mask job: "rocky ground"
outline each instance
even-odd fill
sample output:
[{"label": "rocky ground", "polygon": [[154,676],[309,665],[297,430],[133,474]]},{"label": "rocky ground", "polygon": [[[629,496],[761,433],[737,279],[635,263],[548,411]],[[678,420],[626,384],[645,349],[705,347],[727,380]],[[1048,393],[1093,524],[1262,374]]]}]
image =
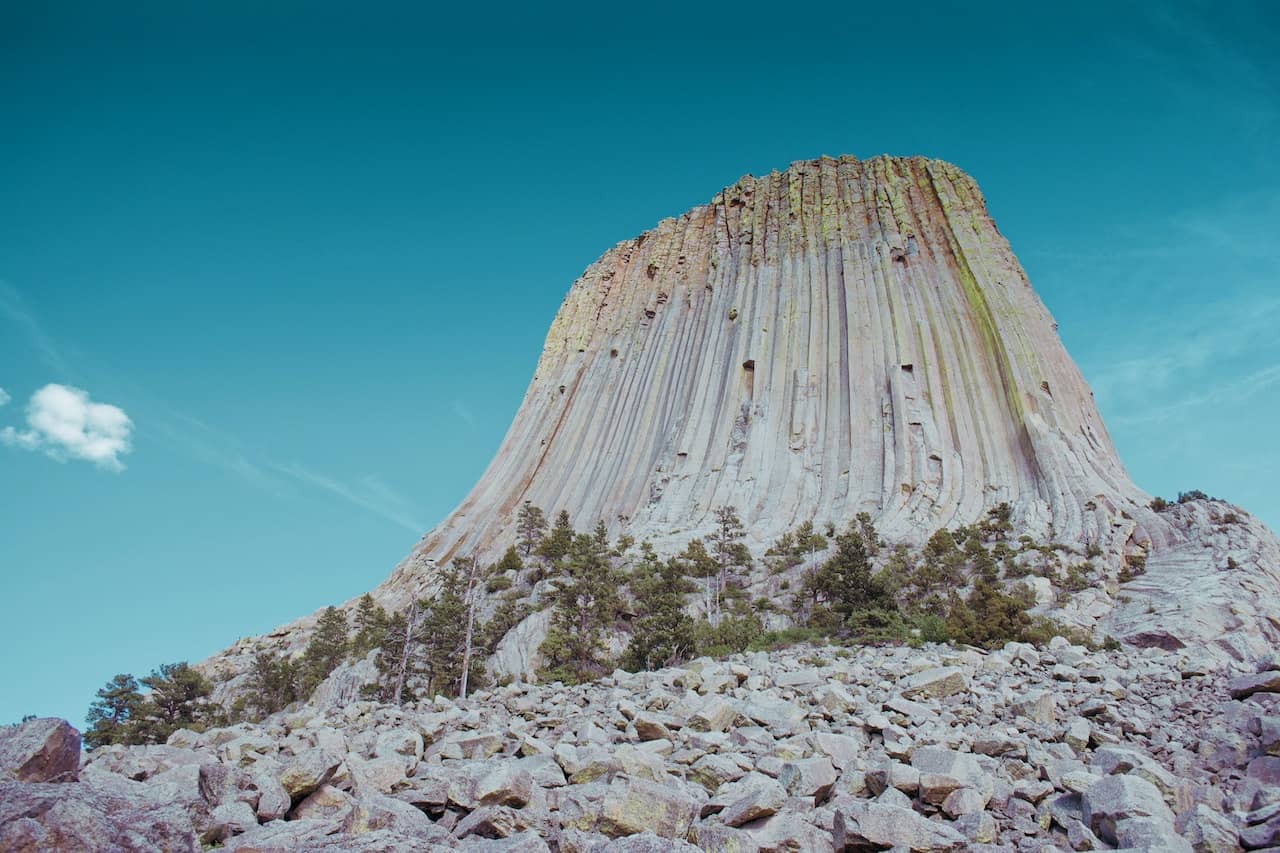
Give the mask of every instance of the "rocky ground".
[{"label": "rocky ground", "polygon": [[515,684],[457,701],[397,707],[361,702],[328,711],[305,709],[276,715],[260,724],[173,734],[167,745],[102,748],[80,757],[78,735],[63,721],[42,719],[0,731],[0,851],[298,850],[389,851],[651,851],[1089,850],[1280,850],[1280,657],[1265,659],[1256,673],[1209,671],[1190,657],[1156,649],[1094,652],[1057,640],[1046,650],[1015,644],[991,653],[947,648],[802,648],[612,677],[581,686]]}]

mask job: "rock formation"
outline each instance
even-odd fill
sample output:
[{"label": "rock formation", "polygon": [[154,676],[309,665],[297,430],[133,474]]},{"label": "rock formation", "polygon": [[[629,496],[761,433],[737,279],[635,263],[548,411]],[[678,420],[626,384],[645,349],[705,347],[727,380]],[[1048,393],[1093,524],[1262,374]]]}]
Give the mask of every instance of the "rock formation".
[{"label": "rock formation", "polygon": [[[434,591],[435,568],[461,555],[491,560],[515,540],[515,513],[526,500],[549,512],[567,510],[583,530],[598,522],[669,552],[708,532],[716,507],[736,506],[756,554],[798,521],[843,524],[866,511],[888,541],[920,542],[937,528],[974,522],[999,502],[1011,504],[1017,531],[1103,555],[1108,582],[1052,604],[1062,620],[1145,645],[1204,647],[1208,654],[1244,661],[1280,642],[1280,622],[1269,602],[1280,596],[1280,542],[1244,511],[1219,502],[1201,502],[1161,514],[1127,477],[1089,391],[971,178],[949,163],[921,158],[844,158],[797,162],[783,172],[741,179],[705,204],[610,249],[574,283],[552,325],[526,396],[493,462],[460,506],[422,540],[373,595],[392,611]],[[495,669],[513,675],[530,675],[547,619],[537,612],[511,633]],[[211,663],[220,677],[241,672],[260,642],[246,639]],[[273,633],[269,645],[297,650],[313,620],[309,617]],[[1119,594],[1117,579],[1125,564],[1144,562],[1148,573]],[[774,593],[758,576],[747,584],[754,597]]]},{"label": "rock formation", "polygon": [[[373,656],[340,665],[309,698],[259,722],[173,733],[166,745],[98,747],[80,765],[78,733],[56,720],[0,729],[0,850],[248,850],[437,851],[959,851],[1280,849],[1280,542],[1245,511],[1208,497],[1155,505],[1124,473],[1087,388],[970,179],[951,165],[919,158],[798,162],[785,172],[741,180],[708,203],[610,250],[575,283],[555,320],[522,407],[491,467],[466,499],[373,593],[390,610],[436,590],[439,566],[459,556],[491,560],[515,540],[515,514],[524,501],[651,542],[668,553],[709,530],[715,509],[736,506],[756,554],[798,521],[843,525],[865,511],[888,541],[919,542],[936,529],[979,521],[991,507],[1008,502],[1015,530],[1045,541],[1017,557],[1050,552],[1099,561],[1090,583],[1060,588],[1047,576],[1028,577],[1040,614],[1126,641],[1128,649],[1093,650],[1056,636],[1046,646],[795,648],[605,677],[576,687],[532,681],[549,620],[541,565],[512,590],[536,606],[499,643],[490,669],[513,682],[468,697],[381,705],[356,698],[374,671]],[[225,701],[240,690],[255,652],[297,652],[316,620],[310,617],[235,646],[203,665]],[[748,601],[780,601],[799,568],[743,577]]]}]

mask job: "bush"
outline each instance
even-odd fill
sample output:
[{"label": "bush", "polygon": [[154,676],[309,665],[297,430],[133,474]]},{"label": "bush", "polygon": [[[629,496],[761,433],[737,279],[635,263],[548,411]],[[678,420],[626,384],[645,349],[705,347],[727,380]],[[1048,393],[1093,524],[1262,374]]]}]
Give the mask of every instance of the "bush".
[{"label": "bush", "polygon": [[952,639],[947,629],[945,620],[939,615],[935,613],[925,613],[917,616],[913,621],[913,628],[919,632],[919,638],[922,642],[937,643],[949,643]]},{"label": "bush", "polygon": [[856,611],[849,616],[846,625],[849,631],[849,639],[864,644],[899,642],[906,641],[910,635],[910,629],[900,611],[883,608],[869,608]]},{"label": "bush", "polygon": [[513,583],[509,576],[502,574],[489,578],[486,584],[486,589],[490,594],[501,592],[510,589]]},{"label": "bush", "polygon": [[824,632],[813,628],[796,626],[778,631],[771,631],[764,633],[750,643],[747,650],[752,651],[772,651],[795,645],[809,643],[818,644],[826,641],[826,636]]},{"label": "bush", "polygon": [[1131,581],[1144,574],[1146,570],[1146,559],[1145,555],[1133,555],[1128,557],[1125,565],[1121,568],[1118,578],[1121,583],[1126,583]]},{"label": "bush", "polygon": [[1158,496],[1153,498],[1149,504],[1151,509],[1157,512],[1163,512],[1170,508],[1171,504],[1161,497]]},{"label": "bush", "polygon": [[1180,504],[1186,503],[1195,500],[1207,501],[1212,500],[1206,493],[1197,489],[1187,492],[1178,494],[1177,501]]},{"label": "bush", "polygon": [[753,643],[758,642],[764,633],[763,625],[758,617],[753,614],[738,616],[726,616],[715,627],[705,622],[699,623],[695,629],[696,643],[699,654],[714,657],[721,657],[746,651]]}]

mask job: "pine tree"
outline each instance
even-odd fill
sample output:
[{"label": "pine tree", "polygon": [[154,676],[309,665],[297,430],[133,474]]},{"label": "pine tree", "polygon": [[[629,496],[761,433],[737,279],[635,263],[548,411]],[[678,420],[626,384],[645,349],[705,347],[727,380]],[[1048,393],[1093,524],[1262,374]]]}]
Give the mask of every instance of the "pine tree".
[{"label": "pine tree", "polygon": [[407,700],[412,700],[413,694],[411,683],[418,670],[418,658],[416,647],[420,612],[418,602],[413,602],[404,614],[396,613],[388,620],[383,640],[375,660],[375,664],[379,673],[377,695],[382,701],[398,705]]},{"label": "pine tree", "polygon": [[459,558],[440,573],[441,587],[434,600],[421,602],[424,614],[417,636],[422,675],[429,693],[456,697],[461,695],[463,675],[466,671],[469,688],[481,684],[483,677],[483,664],[478,656],[473,658],[467,654],[468,613],[467,592],[468,583],[474,586],[477,569],[472,558]]},{"label": "pine tree", "polygon": [[636,597],[636,608],[640,615],[634,623],[630,640],[621,665],[631,671],[649,670],[679,664],[690,658],[696,650],[695,622],[684,610],[685,596],[691,586],[684,576],[685,569],[678,560],[660,561],[646,542],[642,547],[641,562],[635,571],[631,585]]},{"label": "pine tree", "polygon": [[382,644],[386,631],[388,618],[384,609],[375,603],[371,595],[367,592],[359,599],[354,617],[355,635],[351,642],[352,657],[362,659],[371,651]]},{"label": "pine tree", "polygon": [[542,510],[527,500],[522,505],[517,517],[517,526],[519,546],[525,557],[530,556],[542,541],[545,532],[547,528],[547,523]]},{"label": "pine tree", "polygon": [[526,618],[531,612],[529,606],[521,600],[520,594],[513,590],[501,596],[491,617],[479,632],[482,647],[487,656],[495,653],[499,644],[509,631]]},{"label": "pine tree", "polygon": [[540,674],[548,680],[578,683],[600,676],[609,669],[603,639],[605,630],[613,620],[618,604],[616,582],[608,558],[608,544],[600,526],[595,535],[579,534],[574,537],[564,565],[564,574],[554,579],[550,598],[554,606],[547,636],[538,650],[546,663]]},{"label": "pine tree", "polygon": [[86,719],[90,726],[83,736],[84,743],[91,748],[109,744],[122,744],[130,742],[131,725],[143,701],[137,680],[131,674],[118,674],[95,694],[99,697],[91,704]]},{"label": "pine tree", "polygon": [[1012,531],[1012,519],[1013,511],[1011,505],[1005,501],[988,510],[986,517],[980,525],[982,532],[987,538],[991,538],[998,542],[1005,541]]},{"label": "pine tree", "polygon": [[713,587],[719,571],[719,563],[708,551],[702,538],[690,541],[679,558],[686,574],[701,579],[703,584],[703,608],[705,621],[711,622],[713,618]]},{"label": "pine tree", "polygon": [[[854,613],[875,609],[895,609],[892,598],[879,578],[873,576],[867,529],[856,519],[846,531],[835,537],[835,552],[822,566],[813,579],[816,596],[829,603],[840,624],[847,625]],[[873,547],[878,547],[878,540],[873,540]]]},{"label": "pine tree", "polygon": [[247,703],[257,711],[261,718],[281,710],[299,698],[299,683],[302,679],[289,658],[273,654],[264,650],[256,654],[249,673]]},{"label": "pine tree", "polygon": [[134,720],[136,727],[130,737],[141,743],[162,743],[178,728],[202,729],[218,711],[207,701],[212,689],[208,681],[197,671],[184,662],[162,665],[140,681],[149,691]]},{"label": "pine tree", "polygon": [[556,562],[567,556],[573,544],[575,534],[568,512],[562,509],[557,515],[555,523],[550,532],[542,540],[537,549],[538,554],[551,562]]},{"label": "pine tree", "polygon": [[501,559],[490,570],[493,575],[502,574],[511,571],[518,572],[524,568],[524,563],[514,546],[508,548]]},{"label": "pine tree", "polygon": [[716,527],[708,538],[712,554],[715,558],[718,567],[714,595],[714,621],[719,622],[722,608],[721,599],[724,591],[735,577],[739,569],[750,567],[750,556],[745,546],[740,541],[746,533],[734,506],[725,506],[715,511]]},{"label": "pine tree", "polygon": [[348,648],[348,625],[345,613],[330,605],[325,609],[319,618],[309,643],[303,655],[302,670],[302,692],[308,696],[345,659]]}]

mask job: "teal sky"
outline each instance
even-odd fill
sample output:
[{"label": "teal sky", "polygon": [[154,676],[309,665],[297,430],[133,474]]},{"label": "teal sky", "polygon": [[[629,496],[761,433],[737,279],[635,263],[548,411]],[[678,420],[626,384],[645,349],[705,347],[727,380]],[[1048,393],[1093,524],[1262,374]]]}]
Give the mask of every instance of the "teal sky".
[{"label": "teal sky", "polygon": [[[238,639],[369,589],[464,496],[494,452],[522,396],[549,322],[573,279],[606,248],[702,201],[738,177],[824,154],[921,154],[951,160],[973,175],[1095,392],[1124,462],[1142,488],[1168,496],[1194,487],[1233,500],[1278,527],[1280,379],[1280,8],[1271,3],[876,4],[563,6],[464,4],[442,12],[427,5],[262,3],[59,3],[0,6],[0,355],[0,487],[0,723],[34,712],[81,720],[94,691],[114,674],[207,655]],[[27,423],[31,396],[50,383],[85,391],[38,398],[43,432]],[[81,414],[95,432],[58,431]]]}]

